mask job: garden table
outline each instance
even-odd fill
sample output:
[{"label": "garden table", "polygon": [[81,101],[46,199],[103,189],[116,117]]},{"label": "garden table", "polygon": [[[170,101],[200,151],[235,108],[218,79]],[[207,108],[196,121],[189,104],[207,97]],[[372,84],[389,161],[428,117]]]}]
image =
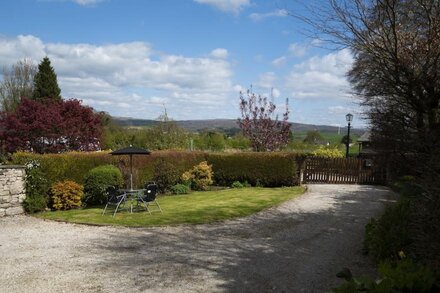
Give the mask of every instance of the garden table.
[{"label": "garden table", "polygon": [[145,189],[119,189],[118,191],[125,194],[126,195],[124,200],[124,204],[127,201],[131,202],[130,203],[130,213],[134,212],[133,211],[133,200],[136,200],[141,194],[141,193],[145,191]]}]

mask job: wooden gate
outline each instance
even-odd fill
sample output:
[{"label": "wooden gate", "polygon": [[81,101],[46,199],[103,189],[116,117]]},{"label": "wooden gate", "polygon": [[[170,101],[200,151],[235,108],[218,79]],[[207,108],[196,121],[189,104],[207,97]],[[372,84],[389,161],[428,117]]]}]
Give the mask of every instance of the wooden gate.
[{"label": "wooden gate", "polygon": [[367,159],[349,158],[350,159],[342,158],[308,158],[305,162],[305,167],[303,171],[303,183],[316,183],[339,184],[384,184],[386,179],[386,174],[385,169],[374,165],[372,161]]}]

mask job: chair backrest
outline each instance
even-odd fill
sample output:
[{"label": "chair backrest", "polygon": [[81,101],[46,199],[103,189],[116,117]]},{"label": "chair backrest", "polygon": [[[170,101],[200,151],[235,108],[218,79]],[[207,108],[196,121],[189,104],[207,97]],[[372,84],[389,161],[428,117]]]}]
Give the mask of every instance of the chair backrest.
[{"label": "chair backrest", "polygon": [[118,191],[115,186],[110,186],[106,188],[106,193],[108,202],[118,202],[118,198],[117,198],[119,194]]},{"label": "chair backrest", "polygon": [[147,182],[145,185],[144,198],[149,201],[151,201],[155,200],[157,193],[157,185],[154,183]]}]

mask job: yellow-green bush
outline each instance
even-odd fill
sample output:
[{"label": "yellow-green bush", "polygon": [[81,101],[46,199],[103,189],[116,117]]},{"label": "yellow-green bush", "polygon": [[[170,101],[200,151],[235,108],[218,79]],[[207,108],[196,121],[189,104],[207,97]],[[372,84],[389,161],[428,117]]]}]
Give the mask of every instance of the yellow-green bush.
[{"label": "yellow-green bush", "polygon": [[67,210],[79,207],[81,206],[81,201],[84,195],[83,186],[72,181],[67,180],[65,181],[56,183],[52,186],[50,190],[52,201],[52,205],[54,209],[59,210]]},{"label": "yellow-green bush", "polygon": [[319,146],[319,148],[311,152],[311,154],[312,156],[328,158],[342,158],[344,157],[344,153],[339,149],[334,147],[329,147]]},{"label": "yellow-green bush", "polygon": [[182,179],[185,183],[189,183],[192,189],[197,190],[207,190],[209,186],[213,184],[213,178],[212,180],[213,175],[212,168],[206,161],[203,161],[182,175]]}]

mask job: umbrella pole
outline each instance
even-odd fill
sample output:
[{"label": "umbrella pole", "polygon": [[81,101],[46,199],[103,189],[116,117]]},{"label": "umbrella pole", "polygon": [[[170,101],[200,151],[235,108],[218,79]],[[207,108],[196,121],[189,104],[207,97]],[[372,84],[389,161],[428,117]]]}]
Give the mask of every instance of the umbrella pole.
[{"label": "umbrella pole", "polygon": [[132,169],[132,155],[130,155],[130,190],[133,190],[133,177],[132,172],[133,174]]}]

